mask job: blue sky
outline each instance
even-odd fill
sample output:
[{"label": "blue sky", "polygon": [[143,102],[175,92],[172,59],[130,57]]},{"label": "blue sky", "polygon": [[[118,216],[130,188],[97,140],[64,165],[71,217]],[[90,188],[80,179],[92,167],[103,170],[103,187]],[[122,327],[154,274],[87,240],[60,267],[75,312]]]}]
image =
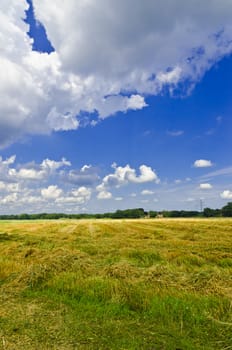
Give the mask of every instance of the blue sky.
[{"label": "blue sky", "polygon": [[[130,0],[120,1],[100,1],[68,0],[65,4],[59,0],[52,3],[36,0],[30,2],[12,0],[0,6],[1,15],[2,51],[0,57],[3,75],[0,79],[1,88],[0,127],[0,200],[2,213],[40,212],[102,212],[135,207],[142,207],[148,210],[177,209],[200,210],[200,199],[205,207],[221,207],[232,199],[231,122],[232,40],[232,6],[226,0],[214,1],[211,6],[196,7],[196,1],[189,1],[187,6],[183,0],[144,3],[138,0],[133,8]],[[128,24],[128,13],[132,18]]]}]

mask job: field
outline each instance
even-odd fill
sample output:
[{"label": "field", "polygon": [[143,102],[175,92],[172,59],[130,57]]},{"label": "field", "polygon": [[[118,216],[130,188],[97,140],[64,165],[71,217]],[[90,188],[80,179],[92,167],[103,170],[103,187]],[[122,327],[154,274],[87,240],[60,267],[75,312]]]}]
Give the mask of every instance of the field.
[{"label": "field", "polygon": [[232,349],[232,219],[151,219],[129,220],[76,220],[0,222],[0,349],[57,350],[81,349],[104,350],[110,349],[151,350],[168,349],[172,350],[221,349],[227,350]]}]

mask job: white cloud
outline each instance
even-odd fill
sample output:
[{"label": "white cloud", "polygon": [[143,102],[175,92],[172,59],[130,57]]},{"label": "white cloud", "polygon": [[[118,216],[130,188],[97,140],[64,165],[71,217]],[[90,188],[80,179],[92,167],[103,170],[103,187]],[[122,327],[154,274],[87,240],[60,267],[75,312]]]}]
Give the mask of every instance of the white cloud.
[{"label": "white cloud", "polygon": [[32,205],[36,204],[41,203],[43,202],[43,198],[42,198],[39,196],[29,196],[25,195],[27,196],[20,198],[19,202],[23,204],[32,204]]},{"label": "white cloud", "polygon": [[144,190],[140,193],[143,195],[152,195],[155,193],[153,191],[149,190]]},{"label": "white cloud", "polygon": [[[8,173],[9,177],[13,180],[29,180],[27,181],[36,180],[42,180],[47,178],[52,174],[53,174],[60,168],[64,166],[71,166],[71,163],[64,158],[63,157],[61,161],[56,161],[48,159],[43,160],[40,164],[30,164],[26,166],[28,167],[22,167],[18,170],[14,168],[12,168],[8,169]],[[13,163],[7,163],[7,161],[3,162],[3,163],[8,165]]]},{"label": "white cloud", "polygon": [[[199,202],[200,190],[204,190],[207,206],[214,207],[219,207],[221,203],[220,197],[231,200],[232,192],[228,190],[224,191],[225,185],[225,181],[222,183],[214,181],[214,187],[211,189],[210,181],[201,180],[196,186],[196,179],[189,182],[183,180],[181,184],[176,187],[173,182],[163,183],[155,189],[156,197],[153,192],[154,184],[159,181],[155,172],[152,168],[144,165],[140,167],[140,172],[128,165],[123,167],[113,163],[111,172],[98,178],[87,185],[83,185],[63,180],[69,176],[72,171],[76,174],[84,176],[96,175],[97,169],[89,165],[83,165],[78,169],[74,168],[69,161],[64,158],[58,161],[49,159],[45,159],[39,163],[32,162],[25,164],[18,163],[14,156],[3,160],[0,156],[0,202],[2,205],[2,213],[6,214],[28,212],[32,213],[37,212],[81,212],[84,206],[86,212],[100,212],[113,211],[117,209],[117,202],[123,201],[123,207],[139,207],[141,204],[141,198],[145,200],[149,199],[149,205],[148,209],[152,209],[152,203],[159,202],[156,206],[157,210],[166,209],[183,209],[183,203],[187,209],[194,210],[199,207]],[[222,173],[228,173],[228,169],[223,170]],[[228,188],[230,187],[229,177],[228,179]],[[104,170],[98,169],[100,174]],[[145,184],[150,182],[149,186]]]},{"label": "white cloud", "polygon": [[199,185],[199,188],[205,190],[207,190],[212,189],[212,185],[208,183],[203,183]]},{"label": "white cloud", "polygon": [[184,134],[184,131],[182,130],[173,130],[171,131],[167,131],[167,133],[169,136],[176,137],[180,136]]},{"label": "white cloud", "polygon": [[98,199],[110,199],[112,198],[112,194],[108,191],[100,191],[97,196]]},{"label": "white cloud", "polygon": [[8,158],[4,161],[3,161],[1,156],[0,158],[0,162],[3,162],[1,163],[8,166],[15,163],[16,157],[14,154],[13,156],[12,156]]},{"label": "white cloud", "polygon": [[93,167],[90,165],[85,165],[79,170],[82,172],[84,172],[88,171]]},{"label": "white cloud", "polygon": [[79,187],[79,188],[72,191],[72,195],[76,198],[79,203],[84,203],[90,199],[91,197],[91,189],[87,188],[83,186],[81,187]]},{"label": "white cloud", "polygon": [[42,170],[38,170],[31,168],[32,169],[23,168],[18,171],[15,170],[17,169],[10,169],[9,171],[9,175],[14,178],[28,180],[41,180],[45,177],[46,173]]},{"label": "white cloud", "polygon": [[20,191],[20,187],[19,183],[9,183],[1,181],[0,182],[0,192],[18,192]]},{"label": "white cloud", "polygon": [[232,199],[232,191],[226,190],[224,191],[220,194],[220,196],[221,198],[226,199]]},{"label": "white cloud", "polygon": [[62,192],[63,192],[62,189],[58,188],[58,186],[56,185],[52,185],[48,186],[48,188],[45,188],[41,189],[41,194],[43,198],[48,199],[56,199],[61,196]]},{"label": "white cloud", "polygon": [[0,203],[4,204],[8,204],[17,202],[18,198],[18,197],[17,193],[14,193],[10,194],[6,196],[1,199],[0,198]]},{"label": "white cloud", "polygon": [[56,203],[61,204],[59,205],[73,204],[77,205],[78,204],[84,203],[84,201],[77,197],[72,196],[68,196],[64,197],[63,196],[56,198]]},{"label": "white cloud", "polygon": [[49,171],[53,171],[65,166],[71,166],[71,165],[70,161],[68,161],[64,158],[61,159],[61,161],[57,161],[51,160],[47,158],[48,159],[43,160],[41,164],[41,168]]},{"label": "white cloud", "polygon": [[209,160],[199,159],[201,160],[196,160],[194,163],[194,167],[199,168],[212,167],[213,165],[211,161]]},{"label": "white cloud", "polygon": [[32,41],[28,36],[28,25],[22,20],[28,7],[27,1],[8,0],[1,1],[0,10],[0,58],[1,70],[0,93],[0,148],[8,145],[23,136],[29,134],[48,134],[53,131],[77,129],[82,123],[77,119],[81,111],[97,112],[99,118],[103,119],[120,111],[125,112],[129,109],[136,110],[147,106],[143,96],[160,94],[164,86],[172,93],[179,82],[188,79],[193,85],[216,62],[224,56],[232,52],[232,36],[231,32],[232,2],[225,0],[203,2],[199,0],[154,1],[110,0],[77,0],[57,1],[34,0],[35,16],[44,26],[55,51],[50,54],[32,51],[31,45]]},{"label": "white cloud", "polygon": [[128,180],[131,182],[138,183],[142,183],[149,182],[153,181],[158,184],[160,181],[157,175],[154,170],[151,169],[151,167],[144,165],[142,165],[139,167],[141,175],[137,176],[135,175],[135,171],[132,171],[131,174],[128,175]]},{"label": "white cloud", "polygon": [[157,75],[157,79],[160,83],[165,84],[177,84],[181,78],[182,73],[182,69],[178,66],[173,69],[173,70],[166,72],[159,72]]},{"label": "white cloud", "polygon": [[70,113],[66,112],[65,114],[62,113],[57,111],[55,107],[54,106],[48,114],[46,120],[51,130],[60,131],[65,131],[77,129],[79,125],[79,123],[75,116]]},{"label": "white cloud", "polygon": [[129,99],[128,97],[127,104],[127,109],[138,110],[143,108],[147,106],[147,104],[145,102],[144,97],[143,97],[139,95],[131,95]]},{"label": "white cloud", "polygon": [[56,203],[65,204],[73,204],[77,205],[83,204],[90,200],[92,192],[91,189],[85,188],[86,187],[81,187],[78,189],[74,190],[69,193],[66,193],[66,196],[60,196],[56,199]]},{"label": "white cloud", "polygon": [[99,102],[98,103],[98,110],[100,119],[104,119],[116,113],[117,112],[125,112],[129,109],[134,110],[139,110],[147,106],[147,105],[143,97],[139,95],[131,95],[130,97],[118,95],[115,95],[104,98]]},{"label": "white cloud", "polygon": [[72,191],[72,194],[77,197],[80,196],[89,198],[91,194],[91,190],[83,186],[79,188]]},{"label": "white cloud", "polygon": [[124,167],[118,166],[115,163],[111,165],[115,172],[104,177],[102,182],[97,188],[98,191],[104,191],[104,189],[112,187],[119,187],[126,184],[130,183],[139,184],[150,182],[152,182],[159,183],[160,181],[157,175],[154,170],[153,171],[151,167],[144,165],[139,166],[140,174],[136,176],[136,170],[132,168],[128,164]]},{"label": "white cloud", "polygon": [[[159,81],[163,83],[167,83],[179,81],[182,71],[187,69],[183,63],[183,59],[194,55],[193,49],[203,47],[206,52],[200,57],[201,65],[205,64],[209,56],[219,54],[219,48],[215,53],[217,45],[221,47],[221,53],[229,49],[219,44],[213,34],[221,29],[223,24],[225,28],[224,41],[229,36],[231,7],[227,0],[216,2],[211,0],[206,5],[198,0],[190,1],[179,0],[172,2],[165,0],[159,3],[155,3],[151,0],[144,3],[136,1],[136,6],[130,0],[110,1],[103,0],[99,1],[69,0],[64,4],[59,0],[54,4],[45,0],[34,0],[36,16],[45,24],[49,37],[60,56],[64,67],[79,75],[90,76],[104,76],[105,79],[121,77],[129,84],[146,84],[152,73],[156,73]],[[67,40],[66,33],[72,33]],[[166,71],[168,67],[174,67],[174,69]],[[91,40],[94,36],[95,40]]]},{"label": "white cloud", "polygon": [[123,199],[123,197],[116,197],[115,200],[118,201],[122,201]]}]

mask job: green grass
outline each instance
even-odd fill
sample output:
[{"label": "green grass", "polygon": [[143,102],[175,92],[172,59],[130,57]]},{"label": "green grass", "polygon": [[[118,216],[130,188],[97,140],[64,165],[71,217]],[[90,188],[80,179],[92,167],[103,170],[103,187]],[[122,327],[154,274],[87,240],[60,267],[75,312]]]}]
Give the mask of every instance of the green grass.
[{"label": "green grass", "polygon": [[79,220],[0,222],[0,349],[42,349],[91,349],[172,350],[182,349],[223,350],[232,349],[232,220],[228,219],[156,219],[152,220]]}]

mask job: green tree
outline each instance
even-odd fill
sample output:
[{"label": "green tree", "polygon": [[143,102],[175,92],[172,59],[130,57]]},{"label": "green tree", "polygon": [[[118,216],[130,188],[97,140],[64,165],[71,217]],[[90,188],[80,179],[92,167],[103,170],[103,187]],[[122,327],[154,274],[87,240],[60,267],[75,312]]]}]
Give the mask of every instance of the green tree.
[{"label": "green tree", "polygon": [[224,217],[232,217],[232,202],[228,202],[226,206],[224,206],[221,210],[223,218]]}]

